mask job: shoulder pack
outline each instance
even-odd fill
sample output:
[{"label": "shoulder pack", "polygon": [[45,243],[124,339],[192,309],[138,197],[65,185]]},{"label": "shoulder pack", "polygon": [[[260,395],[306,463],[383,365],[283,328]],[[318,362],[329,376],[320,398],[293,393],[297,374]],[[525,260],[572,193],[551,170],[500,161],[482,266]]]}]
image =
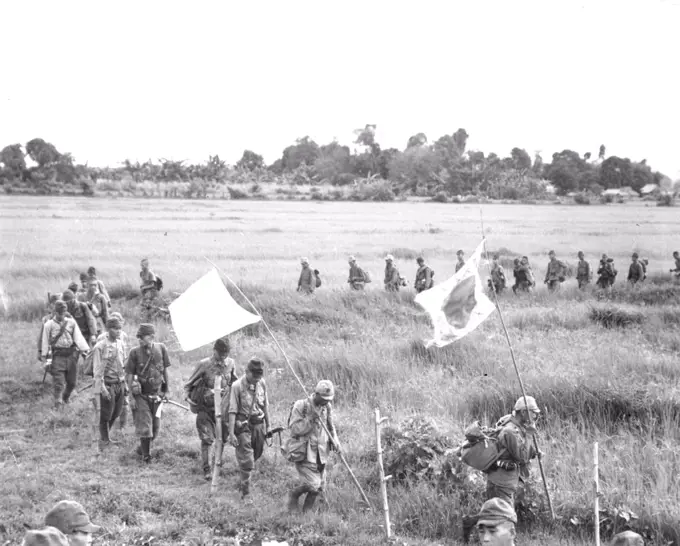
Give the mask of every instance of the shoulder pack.
[{"label": "shoulder pack", "polygon": [[[296,463],[304,461],[307,455],[307,448],[308,440],[307,436],[299,437],[291,435],[286,440],[281,448],[283,456],[290,462]],[[290,408],[288,417],[287,426],[288,430],[290,427],[290,423],[295,403],[293,403]],[[308,403],[306,400],[303,409],[303,417],[306,417],[308,409]]]},{"label": "shoulder pack", "polygon": [[495,427],[484,427],[480,425],[479,421],[476,421],[466,428],[464,432],[466,440],[460,449],[460,456],[462,461],[466,464],[474,468],[483,472],[487,472],[491,467],[500,457],[503,451],[498,445],[498,436],[504,426],[500,424]]},{"label": "shoulder pack", "polygon": [[362,270],[364,275],[364,282],[367,283],[371,283],[372,281],[370,274],[367,270]]},{"label": "shoulder pack", "polygon": [[318,269],[316,269],[314,270],[315,284],[316,288],[317,288],[321,287],[322,283],[321,276],[320,278],[320,273]]},{"label": "shoulder pack", "polygon": [[162,291],[163,287],[163,282],[162,278],[156,275],[155,276],[155,289],[158,291]]}]

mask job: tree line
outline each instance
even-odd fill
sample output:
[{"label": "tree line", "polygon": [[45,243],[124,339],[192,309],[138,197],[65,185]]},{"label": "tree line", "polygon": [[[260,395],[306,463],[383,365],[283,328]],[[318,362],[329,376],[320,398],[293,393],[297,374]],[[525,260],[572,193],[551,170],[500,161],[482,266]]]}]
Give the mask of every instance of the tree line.
[{"label": "tree line", "polygon": [[[246,182],[268,183],[348,185],[374,183],[387,184],[394,194],[417,195],[476,195],[500,199],[518,199],[545,194],[548,181],[561,196],[573,192],[600,194],[604,189],[629,187],[638,192],[647,184],[668,183],[669,179],[642,161],[606,155],[605,145],[600,146],[596,157],[589,152],[583,154],[567,149],[552,155],[552,161],[546,162],[538,151],[532,157],[524,148],[514,147],[506,157],[467,148],[468,132],[463,128],[432,141],[422,132],[407,139],[404,149],[382,148],[376,139],[376,125],[369,124],[356,130],[353,150],[335,141],[320,145],[308,136],[300,138],[283,150],[280,158],[267,166],[261,154],[246,149],[234,166],[228,165],[216,155],[201,163],[162,159],[142,163],[125,160],[117,167],[98,168],[76,163],[70,153],[60,153],[53,144],[37,137],[24,145],[11,143],[0,151],[0,183],[7,188],[18,185],[34,188],[39,193],[55,193],[65,185],[80,185],[84,194],[91,193],[99,180],[126,180],[134,182],[190,182],[190,196],[200,196],[206,185]],[[27,165],[26,157],[32,160],[32,166]]]}]

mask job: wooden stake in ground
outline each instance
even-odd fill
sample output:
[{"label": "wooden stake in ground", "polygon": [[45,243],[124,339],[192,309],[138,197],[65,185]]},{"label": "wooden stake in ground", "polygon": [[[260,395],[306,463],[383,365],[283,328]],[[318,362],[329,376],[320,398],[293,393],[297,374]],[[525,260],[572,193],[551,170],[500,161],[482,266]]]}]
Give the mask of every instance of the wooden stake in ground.
[{"label": "wooden stake in ground", "polygon": [[596,546],[600,546],[600,533],[599,510],[599,470],[598,443],[595,441],[593,448],[594,474],[594,481],[593,485],[594,493],[594,514],[595,536],[595,542]]},{"label": "wooden stake in ground", "polygon": [[215,423],[215,446],[214,453],[213,470],[211,486],[211,494],[216,492],[219,480],[220,469],[221,465],[223,448],[222,425],[222,391],[221,387],[222,381],[222,375],[215,375],[214,386]]},{"label": "wooden stake in ground", "polygon": [[388,540],[391,538],[391,527],[389,515],[389,509],[387,496],[386,483],[392,476],[385,476],[384,471],[382,455],[383,452],[381,444],[381,424],[389,418],[385,417],[381,418],[379,409],[376,407],[375,412],[376,438],[376,446],[378,459],[378,463],[380,475],[380,485],[383,504],[383,509],[385,520],[385,528],[386,536]]}]

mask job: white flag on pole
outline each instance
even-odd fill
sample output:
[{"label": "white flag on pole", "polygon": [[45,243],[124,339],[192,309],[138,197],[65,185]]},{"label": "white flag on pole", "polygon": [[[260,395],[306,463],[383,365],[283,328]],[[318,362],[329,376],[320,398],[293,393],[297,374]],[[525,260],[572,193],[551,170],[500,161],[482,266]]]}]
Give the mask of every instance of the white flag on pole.
[{"label": "white flag on pole", "polygon": [[430,315],[434,329],[434,338],[425,343],[425,347],[435,346],[442,347],[460,339],[478,327],[494,310],[495,306],[485,294],[481,279],[478,272],[484,241],[482,241],[469,259],[462,268],[447,280],[417,295],[415,301],[425,309]]},{"label": "white flag on pole", "polygon": [[259,321],[260,317],[245,310],[232,298],[221,279],[216,269],[212,270],[190,286],[183,294],[169,305],[173,329],[183,350],[188,351],[192,350],[238,330],[245,326]]}]

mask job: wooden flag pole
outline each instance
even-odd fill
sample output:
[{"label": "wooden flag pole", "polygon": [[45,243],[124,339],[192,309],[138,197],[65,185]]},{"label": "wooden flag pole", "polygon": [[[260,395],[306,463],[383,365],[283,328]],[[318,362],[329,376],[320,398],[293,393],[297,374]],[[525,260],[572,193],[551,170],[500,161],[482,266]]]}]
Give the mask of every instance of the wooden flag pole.
[{"label": "wooden flag pole", "polygon": [[596,546],[600,546],[600,531],[599,508],[599,467],[598,444],[596,441],[593,446],[594,478],[593,488],[594,490],[594,516],[595,538],[595,542]]},{"label": "wooden flag pole", "polygon": [[211,486],[211,494],[215,493],[219,483],[220,469],[222,462],[223,445],[222,428],[222,391],[221,387],[222,381],[222,375],[216,374],[214,381],[214,400],[215,422],[215,443],[213,467]]},{"label": "wooden flag pole", "polygon": [[380,477],[380,486],[383,504],[383,510],[385,519],[385,523],[384,525],[387,539],[391,539],[391,526],[389,514],[389,509],[387,495],[386,483],[392,476],[385,476],[384,471],[382,454],[383,452],[381,444],[381,424],[389,418],[386,417],[380,418],[380,410],[376,407],[375,412],[376,444],[377,454]]}]

